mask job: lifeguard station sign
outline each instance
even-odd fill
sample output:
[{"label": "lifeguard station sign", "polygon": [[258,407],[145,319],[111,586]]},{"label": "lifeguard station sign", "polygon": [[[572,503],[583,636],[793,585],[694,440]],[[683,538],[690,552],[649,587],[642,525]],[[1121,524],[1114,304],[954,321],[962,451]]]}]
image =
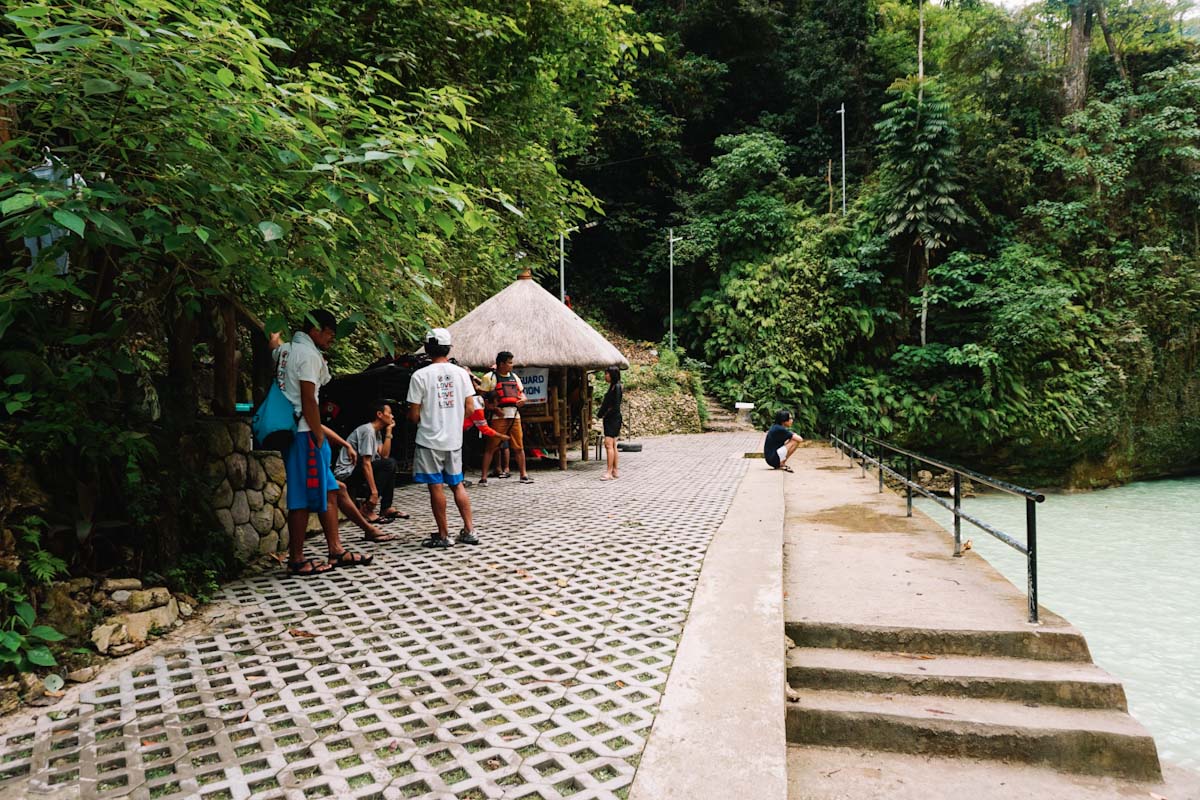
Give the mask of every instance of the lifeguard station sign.
[{"label": "lifeguard station sign", "polygon": [[548,398],[548,386],[549,368],[521,368],[513,370],[521,380],[525,392],[527,405],[540,404],[546,403]]}]

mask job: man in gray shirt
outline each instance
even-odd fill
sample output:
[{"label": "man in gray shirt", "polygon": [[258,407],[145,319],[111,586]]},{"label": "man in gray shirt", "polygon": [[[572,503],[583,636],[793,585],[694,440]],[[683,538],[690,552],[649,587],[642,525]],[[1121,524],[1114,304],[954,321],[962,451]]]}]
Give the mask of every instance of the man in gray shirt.
[{"label": "man in gray shirt", "polygon": [[[347,438],[347,442],[357,453],[357,459],[353,461],[344,447],[339,453],[334,468],[335,477],[347,484],[352,495],[360,497],[363,486],[369,490],[368,500],[361,509],[370,523],[388,522],[400,518],[407,519],[410,515],[396,511],[393,504],[397,463],[391,456],[391,451],[395,421],[390,405],[383,401],[376,401],[369,407],[373,415],[372,420],[357,427]],[[371,516],[378,507],[379,513]]]}]

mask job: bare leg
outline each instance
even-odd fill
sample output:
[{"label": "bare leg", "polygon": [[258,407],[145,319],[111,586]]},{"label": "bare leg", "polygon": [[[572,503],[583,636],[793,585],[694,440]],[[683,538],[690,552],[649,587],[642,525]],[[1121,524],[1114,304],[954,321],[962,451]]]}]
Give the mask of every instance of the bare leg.
[{"label": "bare leg", "polygon": [[489,437],[485,440],[482,458],[482,463],[481,480],[486,481],[493,456],[499,446],[501,440],[494,437]]},{"label": "bare leg", "polygon": [[506,475],[510,472],[511,456],[511,447],[500,449],[500,458],[499,473]]},{"label": "bare leg", "polygon": [[339,482],[337,494],[337,507],[364,532],[367,538],[375,538],[383,535],[381,531],[366,520],[365,516],[351,498],[345,485]]},{"label": "bare leg", "polygon": [[[469,496],[463,485],[460,483],[455,485],[452,489],[454,500],[463,523],[464,527],[467,531],[474,531],[472,512]],[[446,517],[443,497],[443,524],[447,524],[445,521]],[[448,536],[448,525],[446,531]]]},{"label": "bare leg", "polygon": [[445,539],[448,538],[448,529],[446,499],[443,486],[442,484],[429,484],[429,492],[431,504],[431,509],[437,526],[439,538]]},{"label": "bare leg", "polygon": [[781,466],[787,462],[790,457],[799,446],[799,442],[793,439],[788,441],[786,455],[781,462]]},{"label": "bare leg", "polygon": [[521,479],[527,477],[526,464],[526,458],[523,446],[519,448],[510,448],[510,450],[516,450],[512,458],[515,458]]},{"label": "bare leg", "polygon": [[606,456],[606,471],[604,475],[604,479],[612,479],[617,476],[615,475],[616,463],[616,456],[615,439],[612,437],[604,437],[604,445]]},{"label": "bare leg", "polygon": [[298,563],[304,559],[304,545],[309,515],[308,509],[288,510],[287,523],[289,538],[289,558],[291,562]]},{"label": "bare leg", "polygon": [[344,548],[340,540],[340,536],[338,520],[338,491],[330,491],[327,496],[327,509],[319,514],[322,529],[325,535],[329,553],[334,554],[343,552]]}]

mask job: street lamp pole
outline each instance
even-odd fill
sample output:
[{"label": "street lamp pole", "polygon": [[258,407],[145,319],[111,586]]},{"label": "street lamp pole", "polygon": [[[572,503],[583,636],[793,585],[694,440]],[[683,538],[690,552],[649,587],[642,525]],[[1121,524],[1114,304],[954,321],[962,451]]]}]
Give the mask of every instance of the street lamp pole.
[{"label": "street lamp pole", "polygon": [[669,228],[668,232],[669,246],[669,346],[673,351],[675,346],[675,341],[673,325],[674,293],[673,267],[674,253],[674,244],[678,241],[682,241],[684,237],[673,237],[673,228]]},{"label": "street lamp pole", "polygon": [[840,116],[841,130],[841,161],[842,183],[842,215],[845,216],[847,212],[846,205],[846,155],[845,124],[846,114],[844,101],[837,112]]}]

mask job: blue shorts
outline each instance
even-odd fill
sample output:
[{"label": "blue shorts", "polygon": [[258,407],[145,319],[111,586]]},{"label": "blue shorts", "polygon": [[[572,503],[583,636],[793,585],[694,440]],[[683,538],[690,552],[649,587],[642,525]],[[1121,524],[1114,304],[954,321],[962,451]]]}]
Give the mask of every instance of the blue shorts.
[{"label": "blue shorts", "polygon": [[304,510],[323,512],[327,510],[328,493],[338,490],[338,483],[331,469],[331,452],[328,440],[324,441],[319,449],[315,447],[311,432],[305,431],[296,434],[285,458],[285,466],[287,478],[287,506],[289,510]]}]

